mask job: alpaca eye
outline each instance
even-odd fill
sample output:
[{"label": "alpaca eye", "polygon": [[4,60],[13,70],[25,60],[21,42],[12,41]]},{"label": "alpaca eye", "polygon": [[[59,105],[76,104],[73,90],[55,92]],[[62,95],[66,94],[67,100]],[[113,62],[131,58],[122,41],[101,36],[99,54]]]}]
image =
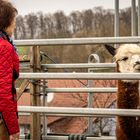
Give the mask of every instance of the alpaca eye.
[{"label": "alpaca eye", "polygon": [[127,57],[122,58],[123,61],[125,61],[129,58]]}]

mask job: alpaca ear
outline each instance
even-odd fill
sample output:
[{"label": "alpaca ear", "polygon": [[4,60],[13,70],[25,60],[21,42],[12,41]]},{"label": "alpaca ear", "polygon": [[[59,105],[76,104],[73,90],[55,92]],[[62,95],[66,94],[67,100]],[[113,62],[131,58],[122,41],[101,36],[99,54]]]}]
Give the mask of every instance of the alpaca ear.
[{"label": "alpaca ear", "polygon": [[114,56],[116,53],[116,49],[110,45],[106,44],[105,45],[106,50],[107,49],[110,54]]}]

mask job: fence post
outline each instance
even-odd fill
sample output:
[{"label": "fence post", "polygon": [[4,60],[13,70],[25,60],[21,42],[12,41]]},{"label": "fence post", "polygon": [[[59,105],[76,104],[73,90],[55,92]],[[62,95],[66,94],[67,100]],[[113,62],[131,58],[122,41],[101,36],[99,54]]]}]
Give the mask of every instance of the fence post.
[{"label": "fence post", "polygon": [[[45,106],[46,108],[47,104],[47,98],[48,94],[46,90],[47,87],[48,89],[48,80],[44,79],[43,82],[44,87],[43,88],[43,106]],[[46,140],[47,134],[47,118],[45,113],[44,112],[43,121],[43,140]],[[42,71],[44,72],[48,72],[48,69],[46,68]]]},{"label": "fence post", "polygon": [[138,36],[140,36],[140,0],[138,0]]},{"label": "fence post", "polygon": [[[88,58],[88,63],[100,63],[100,59],[98,55],[96,54],[91,54]],[[89,117],[88,120],[88,134],[92,135],[93,131],[92,128],[93,130],[93,117]],[[93,93],[91,92],[89,93],[88,94],[88,107],[91,108],[93,107]],[[88,80],[88,87],[93,87],[93,80]],[[90,69],[92,68],[88,68],[88,73],[89,73],[94,71]]]},{"label": "fence post", "polygon": [[117,37],[118,37],[120,32],[119,25],[119,0],[115,0],[115,13],[114,22],[115,20],[114,29],[114,36]]},{"label": "fence post", "polygon": [[137,14],[136,11],[136,0],[131,0],[131,5],[132,3],[131,10],[131,34],[132,36],[136,36],[137,34],[137,27],[136,29],[137,25],[136,19],[137,21],[136,14]]},{"label": "fence post", "polygon": [[[40,140],[41,132],[40,127],[41,129],[40,122],[40,114],[38,113],[32,113],[31,116],[31,130],[30,128],[31,136],[31,140]],[[39,80],[32,80],[30,87],[31,97],[31,106],[40,106],[40,93]],[[41,68],[40,59],[40,47],[38,46],[33,46],[31,49],[32,54],[31,59],[31,71],[34,72],[40,72]]]}]

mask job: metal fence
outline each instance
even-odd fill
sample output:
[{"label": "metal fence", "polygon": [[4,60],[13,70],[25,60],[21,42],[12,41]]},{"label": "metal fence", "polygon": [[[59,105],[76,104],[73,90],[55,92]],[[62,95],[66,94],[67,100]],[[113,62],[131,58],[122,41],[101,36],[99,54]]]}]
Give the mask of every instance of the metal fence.
[{"label": "metal fence", "polygon": [[[132,116],[140,116],[140,111],[138,110],[128,110],[122,109],[124,110],[110,109],[94,109],[84,108],[81,112],[81,108],[63,108],[35,107],[27,107],[23,106],[25,107],[19,107],[19,112],[42,113],[47,113],[44,115],[51,116],[89,116],[87,117],[96,116],[106,116],[104,117],[116,116],[120,115],[125,116],[129,115]],[[131,80],[135,79],[139,80],[140,78],[140,74],[138,73],[134,73],[130,74],[126,73],[78,73],[41,73],[37,72],[35,73],[20,73],[20,78],[23,79],[31,79],[29,80],[36,79],[91,79],[91,80],[95,79],[99,79],[106,80],[104,79],[112,80],[127,79],[131,79]],[[33,40],[15,41],[17,45],[22,45],[26,46],[35,45],[53,45],[62,44],[60,45],[72,44],[76,45],[83,44],[87,44],[118,43],[139,43],[140,41],[140,37],[119,37],[115,38],[110,37],[106,38],[87,38],[59,39]],[[108,63],[106,64],[97,63],[95,64],[41,64],[42,68],[107,68],[109,67],[114,68],[115,64],[111,63],[113,64]],[[49,88],[45,91],[50,92],[69,92],[67,91],[74,92],[101,92],[99,93],[106,92],[111,92],[115,93],[117,89],[118,88],[99,88],[101,89],[95,88],[90,88],[92,87],[88,88]],[[47,136],[47,139],[51,140],[51,139],[55,140],[55,137],[57,140],[57,138],[62,140],[62,135],[61,138],[58,136]],[[105,137],[101,137],[99,138],[95,138],[98,139],[106,139]],[[63,139],[67,139],[66,135],[65,137],[64,135]],[[86,139],[90,139],[90,137]]]},{"label": "metal fence", "polygon": [[[115,17],[114,36],[116,37],[102,37],[94,38],[96,37],[86,38],[74,38],[52,39],[46,39],[24,40],[15,40],[15,44],[17,45],[26,47],[31,46],[35,47],[40,46],[52,46],[57,47],[57,45],[75,45],[76,47],[79,45],[85,45],[104,44],[108,43],[109,44],[113,44],[134,43],[139,44],[140,42],[140,37],[135,35],[137,35],[136,25],[136,5],[135,0],[132,0],[132,24],[131,31],[132,37],[118,37],[119,35],[119,0],[115,0]],[[118,116],[120,115],[125,116],[129,115],[130,116],[140,116],[140,110],[115,109],[111,109],[81,108],[75,108],[45,107],[35,107],[19,106],[19,112],[34,113],[45,113],[45,115],[50,116],[90,116],[88,117],[95,116],[103,116],[107,117],[114,116]],[[38,73],[21,73],[19,78],[32,80],[35,79],[93,79],[108,79],[112,80],[127,79],[131,79],[131,80],[135,79],[139,80],[140,78],[140,74],[132,73],[133,74],[123,73],[124,74],[118,73],[65,73],[40,73],[36,72]],[[114,68],[116,64],[101,64],[95,63],[97,64],[42,64],[41,67],[44,68],[54,68],[52,69],[61,68],[98,68],[96,69],[103,68],[109,68],[107,67]],[[115,93],[117,90],[117,88],[94,88],[88,87],[90,88],[48,88],[47,87],[46,92],[94,92],[101,93],[110,92]],[[67,140],[69,136],[54,136],[56,135],[51,136],[47,135],[47,140]],[[86,140],[115,140],[115,138],[113,137],[92,137],[88,136]],[[138,35],[140,35],[140,0],[138,0]],[[23,135],[22,138],[24,137]]]},{"label": "metal fence", "polygon": [[138,36],[132,37],[128,36],[130,37],[97,37],[81,38],[71,38],[55,39],[42,39],[26,40],[15,40],[15,44],[17,45],[24,46],[49,46],[47,45],[57,47],[59,45],[86,45],[103,44],[107,44],[105,43],[111,44],[109,43],[113,44],[130,43],[139,43],[140,41],[140,37]]}]

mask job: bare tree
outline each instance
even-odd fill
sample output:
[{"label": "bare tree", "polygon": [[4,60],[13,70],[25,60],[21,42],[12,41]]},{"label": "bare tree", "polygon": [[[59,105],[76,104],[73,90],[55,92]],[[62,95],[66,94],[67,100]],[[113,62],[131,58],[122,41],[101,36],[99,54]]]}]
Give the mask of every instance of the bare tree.
[{"label": "bare tree", "polygon": [[38,38],[47,38],[47,30],[45,21],[44,17],[45,18],[42,12],[39,12],[38,15],[38,27],[39,25],[38,29],[39,27],[38,31],[39,33],[38,34]]},{"label": "bare tree", "polygon": [[32,13],[30,14],[29,14],[25,16],[27,28],[27,31],[29,38],[33,38],[33,40],[36,36],[38,25],[38,18],[36,14]]},{"label": "bare tree", "polygon": [[73,34],[74,34],[82,29],[82,20],[81,22],[82,18],[81,20],[82,14],[82,13],[78,11],[74,11],[76,12],[72,12],[69,17],[70,18],[71,26],[71,30]]},{"label": "bare tree", "polygon": [[26,39],[26,28],[24,18],[22,16],[18,16],[16,20],[16,25],[17,23],[16,29],[14,33],[15,39]]},{"label": "bare tree", "polygon": [[44,17],[44,21],[46,28],[47,33],[46,31],[47,38],[55,38],[56,34],[55,33],[54,21],[53,16],[52,14],[45,14]]},{"label": "bare tree", "polygon": [[55,13],[54,12],[54,17],[55,23],[56,33],[58,37],[69,37],[70,33],[69,31],[68,20],[65,14],[63,13],[65,12],[59,11]]},{"label": "bare tree", "polygon": [[94,21],[93,17],[93,13],[91,9],[83,11],[82,21],[83,23],[82,22],[83,26],[83,27],[87,32],[92,31],[93,25],[92,27],[93,23],[93,19]]},{"label": "bare tree", "polygon": [[120,35],[123,36],[130,36],[131,34],[131,8],[125,8],[127,9],[120,10]]}]

